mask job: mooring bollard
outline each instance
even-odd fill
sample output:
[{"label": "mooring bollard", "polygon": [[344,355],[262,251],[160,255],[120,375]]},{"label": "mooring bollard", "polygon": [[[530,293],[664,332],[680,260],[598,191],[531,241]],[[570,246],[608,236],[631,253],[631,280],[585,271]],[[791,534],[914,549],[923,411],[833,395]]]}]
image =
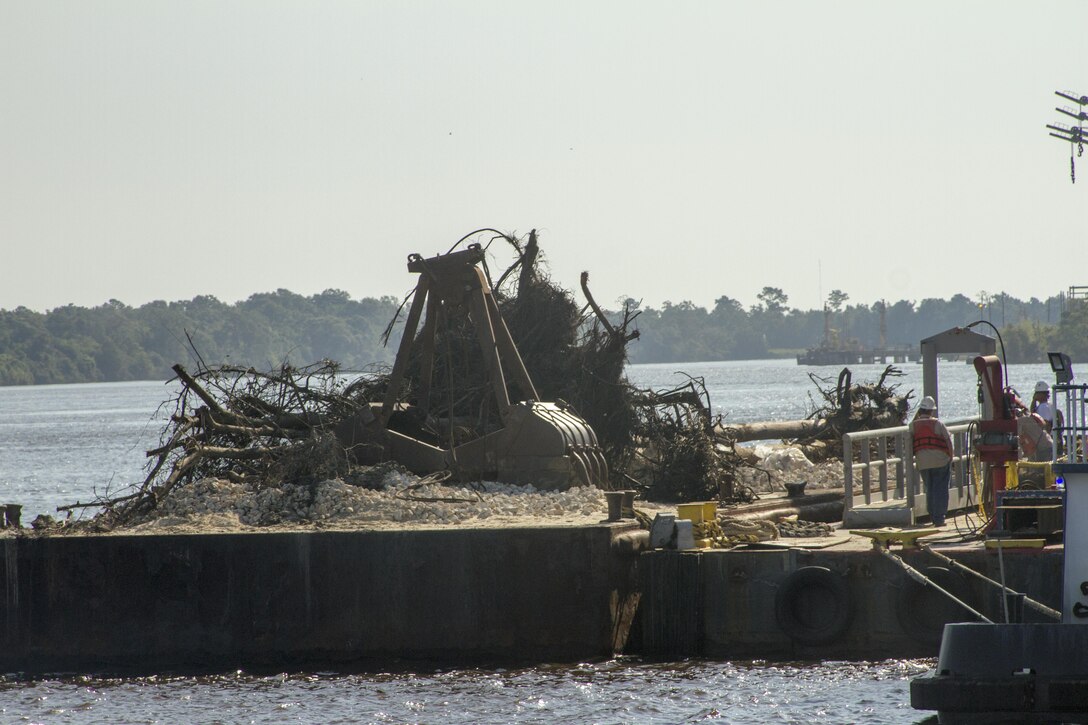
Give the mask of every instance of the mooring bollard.
[{"label": "mooring bollard", "polygon": [[803,496],[807,482],[808,481],[799,481],[801,482],[784,483],[787,493],[787,497],[792,498]]},{"label": "mooring bollard", "polygon": [[608,507],[608,521],[619,521],[622,517],[622,504],[625,491],[605,491],[605,495]]},{"label": "mooring bollard", "polygon": [[16,504],[7,504],[3,506],[4,512],[1,524],[3,528],[13,527],[14,528],[21,528],[21,511],[22,505]]}]

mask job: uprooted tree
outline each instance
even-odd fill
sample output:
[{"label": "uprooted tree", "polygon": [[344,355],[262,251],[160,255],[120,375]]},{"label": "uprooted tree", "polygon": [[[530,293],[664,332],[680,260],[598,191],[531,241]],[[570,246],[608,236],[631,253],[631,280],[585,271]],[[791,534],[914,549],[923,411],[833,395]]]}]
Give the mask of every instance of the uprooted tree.
[{"label": "uprooted tree", "polygon": [[852,383],[852,374],[849,368],[843,368],[836,379],[820,377],[809,372],[809,376],[819,392],[820,402],[815,401],[810,395],[813,411],[803,420],[754,423],[722,426],[722,433],[737,442],[767,439],[779,439],[799,445],[811,459],[818,460],[842,456],[842,437],[844,433],[894,427],[904,424],[913,392],[900,393],[898,385],[887,381],[904,375],[901,370],[889,364],[875,383]]}]

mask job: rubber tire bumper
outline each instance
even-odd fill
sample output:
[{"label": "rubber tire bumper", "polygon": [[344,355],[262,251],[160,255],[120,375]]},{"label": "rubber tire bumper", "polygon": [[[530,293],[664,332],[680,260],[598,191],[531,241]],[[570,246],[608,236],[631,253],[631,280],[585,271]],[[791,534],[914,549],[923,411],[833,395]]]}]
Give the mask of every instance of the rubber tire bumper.
[{"label": "rubber tire bumper", "polygon": [[850,626],[854,613],[848,585],[844,576],[834,573],[829,568],[818,566],[806,566],[790,574],[779,588],[775,598],[775,614],[778,625],[792,640],[803,645],[817,646],[830,644],[840,639]]}]

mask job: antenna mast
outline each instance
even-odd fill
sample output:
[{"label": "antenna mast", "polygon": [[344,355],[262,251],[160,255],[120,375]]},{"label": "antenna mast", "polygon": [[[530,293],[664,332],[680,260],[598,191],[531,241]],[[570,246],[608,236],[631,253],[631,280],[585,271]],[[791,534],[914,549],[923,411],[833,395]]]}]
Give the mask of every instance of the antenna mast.
[{"label": "antenna mast", "polygon": [[[1088,130],[1083,126],[1088,119],[1088,113],[1085,109],[1088,104],[1088,96],[1075,94],[1071,91],[1055,91],[1055,94],[1077,104],[1077,107],[1062,106],[1054,109],[1060,113],[1077,120],[1078,124],[1074,126],[1061,123],[1046,125],[1050,130],[1049,135],[1063,141],[1070,143],[1070,168],[1071,182],[1075,184],[1075,157],[1083,156],[1085,139],[1088,135]],[[1074,156],[1073,149],[1076,145],[1076,155]]]}]

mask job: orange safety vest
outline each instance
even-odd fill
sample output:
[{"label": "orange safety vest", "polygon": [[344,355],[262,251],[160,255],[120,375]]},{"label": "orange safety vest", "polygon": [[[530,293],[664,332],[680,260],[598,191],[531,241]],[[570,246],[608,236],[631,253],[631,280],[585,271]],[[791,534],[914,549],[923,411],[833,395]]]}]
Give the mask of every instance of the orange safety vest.
[{"label": "orange safety vest", "polygon": [[921,418],[913,420],[913,452],[917,455],[920,450],[939,450],[951,456],[952,452],[945,437],[937,432],[935,424],[939,421],[932,419]]}]

